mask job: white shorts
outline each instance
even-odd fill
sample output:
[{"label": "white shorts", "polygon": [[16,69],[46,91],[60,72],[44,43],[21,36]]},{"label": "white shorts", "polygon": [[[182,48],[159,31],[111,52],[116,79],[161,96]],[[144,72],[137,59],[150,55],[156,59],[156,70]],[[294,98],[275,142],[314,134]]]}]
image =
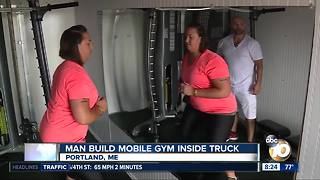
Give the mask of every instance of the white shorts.
[{"label": "white shorts", "polygon": [[238,111],[241,113],[239,114],[243,114],[246,119],[256,119],[257,104],[256,95],[251,94],[251,93],[248,88],[240,87],[242,88],[233,88],[233,92],[236,97],[238,105]]}]

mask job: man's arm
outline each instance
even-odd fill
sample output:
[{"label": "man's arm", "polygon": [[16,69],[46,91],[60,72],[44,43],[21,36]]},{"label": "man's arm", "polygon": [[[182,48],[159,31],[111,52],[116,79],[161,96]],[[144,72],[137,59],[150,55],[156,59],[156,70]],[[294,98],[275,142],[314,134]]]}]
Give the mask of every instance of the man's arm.
[{"label": "man's arm", "polygon": [[258,59],[260,60],[256,60],[254,61],[255,67],[254,65],[255,75],[255,81],[253,87],[252,92],[254,95],[258,95],[260,92],[262,88],[262,84],[263,70],[263,59]]}]

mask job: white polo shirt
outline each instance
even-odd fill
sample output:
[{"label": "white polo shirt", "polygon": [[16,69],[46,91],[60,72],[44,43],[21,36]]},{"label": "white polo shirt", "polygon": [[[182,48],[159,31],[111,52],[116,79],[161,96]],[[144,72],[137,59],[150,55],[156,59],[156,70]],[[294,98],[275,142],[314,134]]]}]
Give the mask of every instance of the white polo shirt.
[{"label": "white polo shirt", "polygon": [[234,46],[233,35],[232,34],[222,39],[219,43],[217,52],[227,61],[229,68],[232,87],[236,88],[244,86],[251,86],[253,82],[254,78],[254,61],[257,60],[263,59],[261,47],[259,43],[254,39],[247,35],[245,35],[244,39],[239,43],[237,47]]}]

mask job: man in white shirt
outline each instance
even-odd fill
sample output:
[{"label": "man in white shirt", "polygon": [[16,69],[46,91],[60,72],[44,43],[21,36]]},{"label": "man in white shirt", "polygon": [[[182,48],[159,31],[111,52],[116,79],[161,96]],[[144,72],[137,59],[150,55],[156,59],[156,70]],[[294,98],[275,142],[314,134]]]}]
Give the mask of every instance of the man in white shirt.
[{"label": "man in white shirt", "polygon": [[[248,124],[247,129],[248,138],[248,142],[252,142],[254,137],[256,114],[257,104],[256,100],[256,96],[260,93],[262,84],[263,64],[263,60],[262,51],[259,43],[253,38],[246,34],[246,24],[244,20],[240,17],[237,16],[232,18],[231,22],[231,26],[232,34],[226,37],[219,42],[218,47],[218,53],[223,56],[227,63],[228,63],[230,74],[233,92],[237,99],[238,105],[246,119]],[[238,140],[237,131],[238,118],[236,118],[230,133],[229,140]]]}]

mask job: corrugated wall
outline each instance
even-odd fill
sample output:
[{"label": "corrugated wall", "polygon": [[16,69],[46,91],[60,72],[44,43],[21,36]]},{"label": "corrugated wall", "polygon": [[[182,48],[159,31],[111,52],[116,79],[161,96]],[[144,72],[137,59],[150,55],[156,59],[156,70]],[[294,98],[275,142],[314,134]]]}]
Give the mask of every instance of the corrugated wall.
[{"label": "corrugated wall", "polygon": [[314,9],[299,7],[289,7],[283,12],[261,15],[256,25],[256,38],[261,44],[264,56],[264,69],[263,90],[261,94],[258,98],[258,120],[267,119],[273,120],[290,128],[292,135],[300,134],[304,114],[307,90],[312,43],[314,18]]},{"label": "corrugated wall", "polygon": [[307,98],[306,110],[301,147],[300,155],[299,160],[299,172],[297,175],[297,179],[320,179],[320,165],[319,161],[320,157],[319,151],[320,147],[320,125],[319,121],[320,113],[320,78],[319,74],[320,70],[320,16],[320,3],[318,3],[316,9],[315,29],[312,56],[311,68],[309,86],[308,88],[309,90]]},{"label": "corrugated wall", "polygon": [[106,1],[102,1],[102,0],[98,2],[99,4],[99,8],[107,9],[120,8],[144,8],[167,7],[199,7],[220,6],[309,6],[314,4],[314,0],[128,0]]}]

